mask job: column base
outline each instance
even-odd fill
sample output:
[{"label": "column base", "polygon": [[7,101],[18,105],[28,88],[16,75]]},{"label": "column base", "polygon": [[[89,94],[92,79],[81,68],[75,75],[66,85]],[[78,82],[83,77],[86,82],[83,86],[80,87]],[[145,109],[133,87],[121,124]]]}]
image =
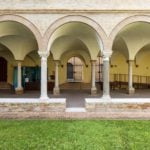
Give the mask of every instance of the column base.
[{"label": "column base", "polygon": [[97,93],[97,89],[98,88],[94,87],[92,88],[91,89],[91,95],[96,95]]},{"label": "column base", "polygon": [[46,101],[50,98],[48,96],[40,96],[40,101]]},{"label": "column base", "polygon": [[106,101],[110,101],[111,99],[110,95],[103,94],[102,99]]},{"label": "column base", "polygon": [[19,95],[23,94],[24,90],[23,92],[23,88],[16,88],[15,91],[16,94]]},{"label": "column base", "polygon": [[128,90],[128,94],[134,94],[135,93],[135,89],[133,88],[129,88]]},{"label": "column base", "polygon": [[54,86],[53,93],[55,95],[59,95],[60,93],[60,89],[55,87]]}]

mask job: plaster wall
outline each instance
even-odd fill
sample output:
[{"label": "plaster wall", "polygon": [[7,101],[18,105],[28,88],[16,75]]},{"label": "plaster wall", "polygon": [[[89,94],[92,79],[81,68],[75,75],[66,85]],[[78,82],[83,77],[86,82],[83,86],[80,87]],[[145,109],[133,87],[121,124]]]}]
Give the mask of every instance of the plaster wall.
[{"label": "plaster wall", "polygon": [[19,9],[23,9],[21,10],[27,9],[31,10],[31,9],[35,10],[37,9],[41,10],[43,9],[50,10],[48,9],[55,10],[59,10],[57,9],[64,10],[94,10],[92,9],[99,10],[140,10],[144,9],[145,10],[149,10],[150,1],[148,0],[142,1],[144,0],[128,0],[124,1],[120,0],[104,0],[106,1],[100,0],[81,0],[83,1],[77,0],[62,0],[64,1],[58,0],[36,0],[36,4],[34,0],[23,0],[25,1],[19,0],[6,0],[0,2],[0,9],[14,9],[12,10]]}]

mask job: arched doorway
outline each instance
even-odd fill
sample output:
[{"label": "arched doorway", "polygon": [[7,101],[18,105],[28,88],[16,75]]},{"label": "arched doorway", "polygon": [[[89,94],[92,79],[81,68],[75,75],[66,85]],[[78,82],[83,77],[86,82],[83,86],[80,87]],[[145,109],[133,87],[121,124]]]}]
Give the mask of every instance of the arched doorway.
[{"label": "arched doorway", "polygon": [[7,60],[5,58],[1,57],[0,58],[0,82],[7,82]]},{"label": "arched doorway", "polygon": [[69,59],[67,63],[67,81],[70,82],[82,82],[83,76],[83,65],[81,60],[79,60],[81,59],[77,57],[73,57]]}]

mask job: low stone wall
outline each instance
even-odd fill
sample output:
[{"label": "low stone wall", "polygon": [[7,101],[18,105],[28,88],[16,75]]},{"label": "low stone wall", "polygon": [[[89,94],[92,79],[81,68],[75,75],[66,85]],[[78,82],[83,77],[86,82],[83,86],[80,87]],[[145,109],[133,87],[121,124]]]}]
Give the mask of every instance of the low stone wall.
[{"label": "low stone wall", "polygon": [[56,101],[54,100],[42,101],[44,102],[37,100],[32,100],[34,99],[30,100],[30,99],[27,100],[23,99],[25,100],[20,99],[20,102],[17,98],[17,100],[13,99],[14,100],[8,100],[2,101],[1,99],[0,104],[0,113],[5,112],[65,112],[66,106],[66,104],[65,99],[57,100]]},{"label": "low stone wall", "polygon": [[150,113],[150,100],[148,99],[144,100],[146,99],[141,99],[137,100],[136,98],[136,100],[130,99],[111,99],[110,101],[108,100],[106,101],[98,99],[86,99],[86,103],[85,104],[87,113],[88,112],[146,112]]}]

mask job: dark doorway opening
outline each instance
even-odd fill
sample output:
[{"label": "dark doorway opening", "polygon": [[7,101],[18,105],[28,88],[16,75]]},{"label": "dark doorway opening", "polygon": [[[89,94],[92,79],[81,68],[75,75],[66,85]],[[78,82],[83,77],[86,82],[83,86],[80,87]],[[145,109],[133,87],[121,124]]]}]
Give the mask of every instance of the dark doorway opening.
[{"label": "dark doorway opening", "polygon": [[0,82],[7,82],[7,60],[5,58],[1,57],[0,58]]}]

